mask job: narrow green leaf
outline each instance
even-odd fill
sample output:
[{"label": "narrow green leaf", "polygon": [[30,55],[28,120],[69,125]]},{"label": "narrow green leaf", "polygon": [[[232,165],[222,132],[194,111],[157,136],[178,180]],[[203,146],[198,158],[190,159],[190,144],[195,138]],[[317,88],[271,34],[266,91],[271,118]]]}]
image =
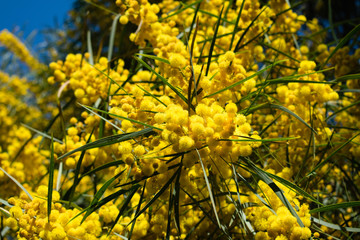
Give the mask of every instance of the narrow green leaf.
[{"label": "narrow green leaf", "polygon": [[273,51],[277,51],[276,52],[289,58],[290,59],[299,63],[300,61],[289,54],[282,51],[270,45],[265,43],[266,42],[262,42],[261,45],[262,45],[273,50]]},{"label": "narrow green leaf", "polygon": [[8,201],[4,200],[5,199],[0,198],[0,203],[10,208],[14,206],[14,205],[9,204]]},{"label": "narrow green leaf", "polygon": [[169,198],[168,205],[169,205],[167,213],[168,216],[167,221],[166,233],[165,238],[166,240],[170,240],[171,224],[171,217],[173,210],[174,203],[174,199],[173,194],[171,190],[171,186],[170,188],[169,194]]},{"label": "narrow green leaf", "polygon": [[103,206],[107,203],[130,191],[131,191],[135,188],[138,188],[139,186],[140,185],[136,184],[129,189],[122,189],[104,198],[97,203],[98,204],[92,205],[90,206],[85,209],[84,210],[84,211],[80,213],[76,216],[73,219],[80,215],[86,211],[86,212],[81,222],[82,224],[86,219],[86,218],[102,206]]},{"label": "narrow green leaf", "polygon": [[177,89],[172,85],[162,76],[153,69],[146,63],[141,59],[137,57],[133,57],[150,71],[156,75],[160,80],[177,94],[185,103],[190,105],[193,110],[195,111],[195,107],[182,95],[178,89]]},{"label": "narrow green leaf", "polygon": [[[228,196],[229,194],[233,195],[237,195],[239,194],[241,196],[250,196],[247,194],[235,192],[229,191],[231,192],[220,192],[216,194],[214,194],[215,197]],[[206,197],[208,198],[204,198],[200,200],[197,200],[197,204],[198,203],[206,202],[210,200],[210,197]],[[182,206],[194,205],[196,203],[189,203],[185,204],[180,205]]]},{"label": "narrow green leaf", "polygon": [[105,71],[100,69],[95,66],[93,66],[95,69],[109,79],[110,81],[108,92],[108,96],[110,94],[110,90],[111,84],[114,84],[118,86],[118,88],[116,92],[121,89],[126,95],[130,95],[129,94],[123,87],[123,86],[118,83],[108,75]]},{"label": "narrow green leaf", "polygon": [[346,230],[344,231],[351,232],[355,232],[360,233],[360,228],[344,227],[340,226],[336,224],[330,223],[314,217],[311,217],[311,220],[315,223],[325,226],[329,228],[341,231]]},{"label": "narrow green leaf", "polygon": [[210,67],[211,60],[214,49],[215,44],[216,40],[216,38],[220,23],[221,19],[221,16],[224,8],[224,4],[223,6],[218,17],[218,20],[216,24],[215,30],[214,32],[212,41],[210,47],[209,54],[207,62],[207,66],[205,74],[205,76],[207,76],[209,71]]},{"label": "narrow green leaf", "polygon": [[63,162],[60,162],[59,165],[58,173],[57,178],[56,187],[56,191],[59,191],[61,186],[61,178],[63,170]]},{"label": "narrow green leaf", "polygon": [[[140,197],[135,213],[135,215],[140,211],[141,205],[143,201],[144,197],[144,195],[146,187],[147,180],[145,178],[144,182],[143,189],[141,193]],[[132,224],[131,228],[128,235],[128,239],[131,239],[132,233],[136,223],[136,222],[135,220]]]},{"label": "narrow green leaf", "polygon": [[89,61],[90,65],[94,65],[94,61],[93,52],[91,38],[91,33],[89,30],[87,33],[87,44],[89,56]]},{"label": "narrow green leaf", "polygon": [[170,14],[163,18],[159,18],[158,22],[159,21],[160,22],[164,20],[173,16],[177,15],[182,12],[189,8],[191,8],[191,7],[196,5],[202,2],[204,0],[200,0],[196,1],[187,5],[186,5],[182,7],[178,10],[174,12],[171,14]]},{"label": "narrow green leaf", "polygon": [[323,212],[330,211],[338,209],[343,208],[357,207],[360,206],[360,201],[353,201],[349,202],[345,202],[337,204],[328,205],[321,207],[313,209],[310,210],[310,214],[321,212]]},{"label": "narrow green leaf", "polygon": [[121,15],[122,14],[117,14],[115,18],[113,20],[111,30],[109,43],[108,52],[108,60],[109,64],[112,58],[114,44],[115,38],[115,36],[117,24]]},{"label": "narrow green leaf", "polygon": [[206,98],[211,97],[215,95],[230,89],[235,87],[257,76],[258,76],[274,66],[282,62],[287,61],[285,60],[281,60],[276,62],[275,62],[263,69],[246,78],[235,83],[216,92],[208,95],[203,98]]},{"label": "narrow green leaf", "polygon": [[280,118],[281,114],[280,114],[275,118],[264,128],[260,131],[259,136],[260,136],[266,132],[266,130],[270,127]]},{"label": "narrow green leaf", "polygon": [[195,231],[193,230],[197,230],[196,229],[207,216],[206,215],[202,217],[190,230],[190,232],[189,230],[186,236],[185,239],[186,240],[190,239],[191,234]]},{"label": "narrow green leaf", "polygon": [[249,168],[250,168],[257,174],[259,178],[267,184],[274,192],[282,202],[288,209],[294,217],[296,217],[298,224],[302,227],[304,227],[304,225],[302,221],[289,201],[285,196],[283,193],[283,192],[272,180],[267,174],[262,172],[253,162],[245,158],[241,158],[245,160]]},{"label": "narrow green leaf", "polygon": [[237,52],[240,48],[239,49],[240,45],[240,44],[243,39],[248,31],[249,31],[251,27],[262,13],[267,9],[267,7],[266,5],[252,21],[247,27],[241,36],[235,47],[234,52]]},{"label": "narrow green leaf", "polygon": [[250,190],[254,194],[272,213],[276,215],[276,213],[268,203],[260,196],[247,180],[243,177],[237,172],[238,177],[241,179]]},{"label": "narrow green leaf", "polygon": [[325,121],[327,121],[332,118],[339,113],[344,111],[359,104],[360,104],[360,100],[358,101],[353,103],[349,105],[334,112],[334,113],[327,117]]},{"label": "narrow green leaf", "polygon": [[50,221],[50,216],[52,204],[52,196],[53,188],[54,170],[55,166],[54,159],[54,146],[53,142],[54,140],[52,136],[51,141],[51,149],[50,158],[49,173],[48,192],[47,206],[48,224]]},{"label": "narrow green leaf", "polygon": [[109,235],[119,220],[122,215],[123,215],[129,204],[134,195],[140,186],[141,185],[136,185],[136,187],[132,188],[129,193],[125,197],[124,195],[125,201],[122,206],[115,220],[109,230],[107,235]]},{"label": "narrow green leaf", "polygon": [[338,92],[351,92],[360,93],[360,89],[344,89],[337,91]]},{"label": "narrow green leaf", "polygon": [[127,169],[125,169],[123,170],[107,181],[102,186],[96,193],[91,203],[90,202],[90,206],[97,204],[105,192],[116,179],[122,175],[122,173]]},{"label": "narrow green leaf", "polygon": [[138,212],[137,213],[128,225],[134,221],[144,212],[162,195],[168,188],[172,182],[173,182],[175,178],[179,173],[182,166],[180,165],[177,170],[173,175],[164,185],[154,196],[142,209]]},{"label": "narrow green leaf", "polygon": [[33,200],[33,198],[29,192],[23,187],[21,183],[16,180],[16,179],[9,174],[1,167],[0,166],[0,170],[6,174],[4,175],[6,175],[20,188],[25,192],[31,201]]},{"label": "narrow green leaf", "polygon": [[141,53],[137,53],[134,55],[142,56],[155,60],[157,60],[164,63],[169,64],[171,63],[166,59],[164,59],[154,55],[145,54]]},{"label": "narrow green leaf", "polygon": [[279,78],[272,79],[268,79],[265,81],[255,86],[268,85],[269,85],[281,83],[287,83],[294,82],[305,83],[324,84],[332,84],[336,83],[335,80],[331,81],[325,81],[321,82],[319,81],[299,80],[299,78],[315,74],[321,73],[332,70],[335,68],[331,67],[333,68],[329,68],[316,71],[308,73],[302,74],[298,74],[290,76],[286,76]]},{"label": "narrow green leaf", "polygon": [[83,178],[85,176],[94,174],[94,173],[102,170],[105,169],[109,168],[113,166],[117,166],[125,163],[121,160],[116,160],[118,161],[113,161],[100,166],[87,172],[83,174],[82,174],[81,178]]},{"label": "narrow green leaf", "polygon": [[309,174],[306,175],[309,176],[313,174],[318,169],[319,169],[325,165],[335,154],[347,145],[354,139],[359,135],[360,135],[360,133],[358,133],[344,143],[338,148],[329,155],[325,160],[321,162],[312,170],[311,170]]},{"label": "narrow green leaf", "polygon": [[328,14],[329,28],[330,26],[332,36],[336,43],[338,43],[338,39],[335,32],[333,20],[332,14],[333,10],[332,9],[332,5],[331,0],[328,0]]},{"label": "narrow green leaf", "polygon": [[164,103],[158,98],[154,95],[143,88],[139,85],[136,84],[137,88],[138,87],[143,91],[152,97],[157,101],[166,107],[168,106]]},{"label": "narrow green leaf", "polygon": [[317,132],[307,123],[300,117],[296,114],[285,107],[280,105],[274,104],[264,103],[266,104],[259,104],[259,105],[254,107],[253,109],[249,110],[249,112],[252,112],[256,110],[267,108],[275,108],[285,112],[293,116],[297,119],[312,131],[317,135]]},{"label": "narrow green leaf", "polygon": [[342,76],[333,80],[332,82],[341,82],[354,79],[359,79],[360,77],[360,73],[356,73],[358,74],[351,74]]},{"label": "narrow green leaf", "polygon": [[[196,24],[197,29],[198,27],[197,15],[200,8],[201,4],[202,1],[198,3],[195,10],[194,15],[192,22],[190,26],[190,28],[188,36],[190,36],[187,38],[190,38],[195,22]],[[196,33],[193,38],[195,40]]]},{"label": "narrow green leaf", "polygon": [[239,11],[235,24],[234,29],[232,33],[232,36],[229,48],[229,51],[231,51],[232,47],[235,37],[236,33],[237,33],[238,25],[242,12],[245,2],[246,1],[243,1],[240,7]]},{"label": "narrow green leaf", "polygon": [[92,5],[100,9],[113,15],[117,15],[117,13],[112,11],[111,10],[107,8],[97,4],[90,0],[82,0],[85,1],[87,3]]},{"label": "narrow green leaf", "polygon": [[6,215],[4,216],[8,218],[11,217],[11,215],[9,211],[1,207],[0,208],[0,212],[4,214],[2,215]]},{"label": "narrow green leaf", "polygon": [[235,168],[233,164],[231,164],[231,165],[233,172],[233,176],[235,181],[236,187],[237,197],[238,205],[236,202],[231,196],[230,190],[229,192],[228,199],[230,199],[233,203],[235,206],[236,213],[237,213],[240,220],[241,220],[242,228],[245,229],[250,232],[251,235],[255,235],[254,229],[247,219],[245,214],[243,210],[240,195],[240,189]]},{"label": "narrow green leaf", "polygon": [[320,69],[324,68],[324,67],[337,51],[345,45],[360,29],[360,24],[354,28],[339,42],[335,48],[330,54],[323,64],[321,65]]},{"label": "narrow green leaf", "polygon": [[262,170],[263,169],[258,168],[259,171],[261,171],[282,184],[286,186],[293,191],[313,202],[319,205],[324,205],[318,201],[312,196],[308,193],[299,187],[295,184],[285,179],[273,174],[267,172]]},{"label": "narrow green leaf", "polygon": [[60,140],[55,138],[54,137],[47,134],[31,127],[26,124],[22,123],[20,124],[25,127],[34,132],[35,132],[40,135],[51,140],[52,138],[54,142],[55,141],[61,144],[62,144],[64,143]]},{"label": "narrow green leaf", "polygon": [[117,115],[118,114],[115,114],[108,112],[95,108],[89,106],[81,105],[83,106],[90,109],[103,113],[105,113],[111,116],[112,116],[126,120],[127,120],[134,123],[142,125],[149,128],[155,129],[160,131],[164,130],[153,126],[136,120],[129,118]]},{"label": "narrow green leaf", "polygon": [[279,138],[261,139],[254,139],[250,137],[248,137],[238,136],[244,138],[242,139],[220,139],[217,141],[226,141],[243,142],[274,142],[285,141],[297,139],[301,138],[299,137],[289,137]]},{"label": "narrow green leaf", "polygon": [[205,181],[208,189],[209,194],[213,209],[217,222],[219,228],[222,229],[220,221],[217,212],[214,197],[212,193],[210,185],[205,168],[200,155],[199,151],[196,148],[196,151],[198,155],[199,161],[200,161],[204,176]]},{"label": "narrow green leaf", "polygon": [[180,187],[181,167],[179,173],[177,176],[175,182],[174,191],[174,195],[173,199],[174,201],[174,211],[175,225],[177,229],[178,233],[178,235],[181,235],[180,215],[180,210],[179,212],[180,206]]},{"label": "narrow green leaf", "polygon": [[147,128],[136,132],[121,134],[105,137],[103,138],[90,143],[88,143],[63,155],[58,158],[58,159],[62,159],[66,157],[71,155],[76,152],[90,149],[95,148],[97,148],[110,145],[116,143],[129,140],[130,139],[141,136],[155,133],[153,129],[151,128]]},{"label": "narrow green leaf", "polygon": [[[81,167],[82,161],[85,155],[86,149],[82,151],[78,160],[74,174],[74,180],[73,184],[69,190],[66,193],[63,199],[65,200],[69,200],[69,207],[72,202],[72,198],[76,188],[80,181],[79,175]],[[90,143],[92,135],[94,131],[94,129],[93,129],[88,139],[87,140],[87,144]],[[59,157],[58,159],[60,159]]]}]

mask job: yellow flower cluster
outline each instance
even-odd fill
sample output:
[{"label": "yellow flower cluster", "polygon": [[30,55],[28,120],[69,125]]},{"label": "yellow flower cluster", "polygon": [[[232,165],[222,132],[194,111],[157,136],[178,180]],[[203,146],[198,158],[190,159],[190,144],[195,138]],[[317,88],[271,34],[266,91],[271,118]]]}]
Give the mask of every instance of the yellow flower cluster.
[{"label": "yellow flower cluster", "polygon": [[[259,182],[259,186],[267,199],[269,199],[269,204],[274,212],[271,211],[267,206],[255,207],[251,207],[245,210],[249,218],[249,220],[253,222],[253,225],[257,231],[255,239],[309,239],[312,235],[309,228],[311,224],[308,204],[300,204],[299,200],[296,198],[296,194],[290,190],[285,191],[283,195],[287,198],[294,208],[298,207],[299,209],[297,213],[305,227],[300,227],[297,220],[284,205],[270,187],[263,181]],[[249,199],[261,205],[262,205],[259,199],[254,195],[250,195]],[[278,176],[284,176],[289,169],[285,168]],[[280,189],[285,189],[287,188],[280,183],[276,182]]]},{"label": "yellow flower cluster", "polygon": [[61,204],[57,202],[60,198],[60,194],[54,190],[52,194],[52,206],[50,214],[48,218],[47,205],[47,198],[48,190],[47,186],[41,185],[37,189],[35,198],[30,201],[25,194],[22,194],[20,198],[11,198],[7,201],[14,206],[10,210],[11,217],[6,219],[5,225],[18,232],[17,239],[44,239],[61,240],[77,238],[80,239],[96,239],[101,233],[102,229],[98,214],[95,213],[91,214],[81,225],[81,218],[73,218],[80,212],[77,209],[71,210],[64,208]]},{"label": "yellow flower cluster", "polygon": [[[341,77],[359,66],[360,50],[349,56],[349,48],[342,48],[329,60],[323,71],[318,71],[334,49],[324,44],[321,38],[310,39],[311,44],[301,40],[296,33],[306,25],[311,32],[320,30],[318,23],[294,12],[285,0],[271,0],[267,6],[257,1],[233,1],[212,0],[199,2],[164,0],[156,4],[146,0],[117,0],[121,24],[135,23],[139,28],[128,37],[143,50],[154,49],[151,54],[140,54],[135,58],[141,66],[127,69],[122,58],[110,63],[102,56],[93,63],[90,54],[69,54],[64,61],[60,60],[50,63],[51,75],[47,79],[47,83],[59,89],[57,101],[75,99],[84,106],[74,106],[61,117],[63,131],[53,145],[54,152],[43,150],[42,139],[37,137],[28,142],[32,134],[24,127],[19,127],[7,106],[15,106],[17,113],[23,109],[16,95],[25,95],[28,88],[22,79],[0,74],[4,87],[0,89],[0,134],[0,166],[33,194],[34,200],[29,200],[17,187],[0,171],[1,196],[8,198],[10,216],[4,223],[20,239],[122,239],[130,236],[134,239],[185,239],[188,233],[191,239],[205,239],[211,234],[217,237],[268,239],[299,239],[320,238],[326,235],[313,231],[310,213],[311,201],[300,196],[299,191],[289,191],[289,182],[318,194],[319,201],[339,203],[353,198],[335,197],[339,192],[336,182],[344,181],[355,173],[348,160],[360,156],[359,137],[349,128],[359,125],[359,110],[350,106],[360,98],[360,94],[356,91],[342,93],[337,91],[342,86],[334,81],[328,83],[329,76]],[[67,206],[69,200],[83,208],[98,200],[93,196],[106,187],[102,201],[113,194],[125,193],[99,207],[81,224],[81,216],[73,219],[81,211]],[[48,170],[50,154],[54,154],[56,169],[53,174],[60,187],[59,192],[53,191],[52,212],[47,216]],[[285,180],[265,183],[262,175],[255,172],[256,168],[261,168],[270,175]],[[329,216],[333,221],[342,224],[353,217],[354,213],[349,210],[345,215],[346,221],[337,219],[337,215]],[[338,112],[334,121],[327,119],[337,105],[350,108]],[[348,78],[346,88],[359,89],[359,79]],[[333,145],[342,147],[337,154],[331,155]],[[275,184],[289,204],[283,203]],[[329,162],[312,172],[325,159]],[[80,150],[93,144],[101,147]],[[352,141],[344,146],[340,145],[353,136]],[[360,185],[360,176],[351,178]],[[147,134],[139,134],[148,128],[153,130]],[[321,229],[325,233],[330,233],[330,229]],[[197,17],[193,16],[198,6]],[[137,191],[129,193],[135,186]]]},{"label": "yellow flower cluster", "polygon": [[33,70],[37,71],[45,68],[45,66],[40,63],[37,59],[32,56],[30,52],[24,44],[15,36],[6,29],[5,29],[0,32],[0,44],[4,46],[10,51],[17,57],[26,64]]}]

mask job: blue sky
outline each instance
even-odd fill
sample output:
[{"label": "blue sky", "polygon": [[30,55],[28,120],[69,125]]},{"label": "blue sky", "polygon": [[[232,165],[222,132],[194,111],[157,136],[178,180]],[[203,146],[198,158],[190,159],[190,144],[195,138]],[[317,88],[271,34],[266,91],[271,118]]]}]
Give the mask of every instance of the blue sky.
[{"label": "blue sky", "polygon": [[24,35],[25,39],[34,29],[39,30],[36,36],[35,43],[41,41],[42,39],[40,32],[42,29],[55,26],[55,20],[56,18],[60,27],[67,15],[67,13],[71,8],[74,0],[6,0],[1,0],[0,17],[0,30],[6,28],[11,32],[17,25],[21,31],[24,31]]}]

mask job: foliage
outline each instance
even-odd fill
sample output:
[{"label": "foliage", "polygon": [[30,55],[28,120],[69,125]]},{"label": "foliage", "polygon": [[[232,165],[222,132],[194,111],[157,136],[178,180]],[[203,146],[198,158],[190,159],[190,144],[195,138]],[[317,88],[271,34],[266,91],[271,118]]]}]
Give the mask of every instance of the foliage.
[{"label": "foliage", "polygon": [[[254,1],[223,1],[219,0],[177,1],[87,1],[88,26],[83,33],[67,31],[70,37],[87,39],[79,46],[71,45],[74,41],[60,51],[78,51],[50,63],[47,70],[14,35],[5,30],[1,43],[29,66],[40,81],[33,83],[1,72],[0,128],[0,191],[2,236],[24,239],[233,239],[359,239],[360,226],[358,213],[360,192],[359,161],[360,152],[359,113],[359,49],[353,50],[351,44],[358,38],[359,24],[333,45],[324,41],[331,28],[323,29],[316,19],[308,19],[294,8],[286,0]],[[27,94],[34,94],[39,102],[32,106]],[[124,48],[125,40],[133,43]],[[74,21],[79,16],[73,11]],[[79,15],[85,14],[80,6]],[[57,91],[47,90],[49,85]],[[51,120],[46,115],[51,110]]]}]

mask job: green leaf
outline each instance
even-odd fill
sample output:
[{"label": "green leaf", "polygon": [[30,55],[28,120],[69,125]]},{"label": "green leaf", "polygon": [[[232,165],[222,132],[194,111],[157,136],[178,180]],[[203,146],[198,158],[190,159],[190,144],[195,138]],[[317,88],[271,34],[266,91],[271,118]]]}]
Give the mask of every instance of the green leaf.
[{"label": "green leaf", "polygon": [[321,162],[312,170],[311,170],[309,174],[306,175],[309,176],[313,174],[318,169],[319,169],[325,165],[335,154],[347,145],[355,138],[359,135],[360,135],[360,133],[358,133],[344,143],[338,148],[329,155],[328,156],[325,160]]},{"label": "green leaf", "polygon": [[1,213],[7,218],[11,217],[11,215],[9,211],[1,207],[0,208],[0,213]]},{"label": "green leaf", "polygon": [[171,187],[170,186],[168,205],[169,205],[167,213],[168,216],[167,221],[166,234],[165,238],[166,240],[170,240],[171,224],[171,217],[173,210],[174,203],[174,199],[171,189]]},{"label": "green leaf", "polygon": [[47,206],[48,224],[50,221],[50,216],[52,204],[52,195],[53,189],[54,171],[55,166],[54,159],[54,146],[53,142],[54,140],[52,136],[51,143],[51,149],[50,158],[49,173],[48,192]]},{"label": "green leaf", "polygon": [[173,16],[177,15],[182,12],[189,8],[191,8],[191,7],[196,5],[202,2],[204,0],[199,0],[197,1],[196,1],[187,5],[183,6],[183,7],[176,11],[171,14],[170,14],[163,18],[159,18],[158,22],[159,21],[160,22],[164,20]]},{"label": "green leaf", "polygon": [[266,103],[264,104],[260,104],[249,110],[249,112],[252,112],[256,110],[267,108],[275,108],[285,112],[293,116],[297,119],[312,131],[317,135],[317,132],[307,123],[300,117],[296,114],[285,107],[280,105],[274,104]]},{"label": "green leaf", "polygon": [[135,55],[142,56],[155,60],[157,60],[164,63],[169,64],[171,63],[166,59],[164,59],[154,55],[145,54],[141,53],[135,53],[137,54]]},{"label": "green leaf", "polygon": [[195,111],[195,107],[186,99],[184,95],[182,95],[178,89],[177,89],[172,85],[162,76],[153,69],[146,63],[141,59],[137,57],[134,56],[134,58],[144,66],[150,71],[156,75],[161,81],[176,93],[186,104],[190,105],[191,109]]},{"label": "green leaf", "polygon": [[358,79],[360,78],[360,73],[356,73],[358,74],[353,74],[345,75],[335,79],[336,80],[331,81],[334,82],[341,82],[349,80]]},{"label": "green leaf", "polygon": [[25,127],[34,132],[35,132],[40,135],[51,140],[52,138],[54,142],[55,141],[61,144],[62,144],[64,143],[60,140],[55,138],[54,137],[42,132],[27,125],[28,124],[21,123],[21,125]]},{"label": "green leaf", "polygon": [[261,45],[262,45],[273,50],[274,51],[278,52],[278,53],[287,57],[290,59],[299,63],[300,61],[289,54],[282,51],[278,49],[271,46],[272,45],[267,44],[264,42],[262,42]]},{"label": "green leaf", "polygon": [[33,200],[33,198],[30,193],[26,190],[20,182],[19,182],[13,177],[8,173],[1,167],[0,166],[0,170],[6,174],[4,175],[6,175],[19,187],[25,192],[31,201]]},{"label": "green leaf", "polygon": [[[144,197],[144,195],[146,187],[147,180],[145,178],[144,182],[143,189],[141,193],[140,197],[135,213],[135,215],[140,211],[141,205],[143,201]],[[128,235],[128,239],[131,239],[132,233],[136,223],[136,221],[134,221],[132,225]]]},{"label": "green leaf", "polygon": [[250,137],[238,136],[243,138],[245,139],[220,139],[217,141],[226,141],[243,142],[274,142],[285,141],[297,139],[301,138],[299,137],[289,137],[279,138],[261,139],[254,139]]},{"label": "green leaf", "polygon": [[95,3],[90,0],[82,0],[85,1],[87,3],[92,5],[100,9],[113,15],[117,15],[117,13],[112,11],[111,10],[107,8],[102,6]]},{"label": "green leaf", "polygon": [[269,176],[260,169],[251,161],[245,158],[241,158],[247,163],[248,167],[254,171],[262,181],[263,181],[271,188],[281,201],[288,209],[294,217],[296,217],[298,223],[301,227],[305,227],[302,221],[289,201],[285,196],[282,191],[272,180]]},{"label": "green leaf", "polygon": [[360,24],[354,28],[339,42],[335,48],[330,54],[323,64],[321,65],[320,69],[322,69],[328,62],[338,50],[344,46],[360,29]]},{"label": "green leaf", "polygon": [[155,133],[153,129],[154,128],[146,128],[144,129],[136,132],[120,134],[106,137],[103,138],[90,143],[88,143],[63,155],[58,158],[58,159],[62,159],[71,155],[76,152],[90,149],[95,148],[97,148],[110,145],[121,142],[126,141],[133,138],[141,136]]},{"label": "green leaf", "polygon": [[196,151],[198,155],[199,161],[200,161],[204,176],[204,177],[209,194],[213,209],[217,222],[219,228],[222,229],[220,221],[217,212],[214,197],[212,193],[210,185],[205,168],[200,155],[199,151],[196,148]]},{"label": "green leaf", "polygon": [[89,61],[90,65],[94,65],[94,61],[93,52],[91,38],[91,34],[90,29],[87,33],[87,44],[89,56]]},{"label": "green leaf", "polygon": [[273,174],[269,173],[258,168],[259,170],[260,171],[261,171],[282,184],[286,186],[293,191],[306,198],[309,200],[310,200],[319,205],[324,205],[318,201],[312,196],[308,193],[299,187],[295,184],[285,179]]},{"label": "green leaf", "polygon": [[158,98],[154,95],[143,88],[139,85],[136,84],[136,86],[140,88],[140,89],[152,97],[160,103],[166,107],[168,106],[164,103]]},{"label": "green leaf", "polygon": [[118,130],[124,133],[124,131],[119,127],[104,117],[92,110],[86,106],[81,104],[82,103],[77,103],[81,106],[90,112],[102,119],[102,121],[105,121],[106,122]]},{"label": "green leaf", "polygon": [[125,197],[124,195],[125,201],[122,206],[115,220],[109,230],[107,235],[109,235],[119,220],[122,215],[123,215],[131,200],[136,192],[140,186],[141,185],[136,185],[136,187],[131,189],[129,195],[128,193]]},{"label": "green leaf", "polygon": [[180,173],[180,170],[182,166],[180,165],[173,175],[164,185],[154,196],[140,211],[136,213],[136,214],[129,224],[128,225],[134,221],[136,221],[137,218],[151,206],[163,193],[167,190],[170,185],[174,180],[176,176]]},{"label": "green leaf", "polygon": [[108,52],[108,61],[110,64],[110,62],[112,58],[114,44],[116,31],[117,24],[121,15],[122,14],[117,14],[115,18],[113,20],[111,30],[109,43]]},{"label": "green leaf", "polygon": [[234,52],[237,52],[240,48],[239,49],[240,45],[240,44],[243,39],[248,31],[249,31],[251,27],[262,13],[267,9],[267,7],[266,5],[252,21],[247,27],[241,36],[235,47]]},{"label": "green leaf", "polygon": [[356,207],[360,206],[360,201],[353,201],[349,202],[345,202],[337,204],[328,205],[321,207],[310,210],[310,212],[311,214],[321,212],[330,211],[342,208]]},{"label": "green leaf", "polygon": [[83,174],[80,178],[83,178],[85,176],[90,175],[94,173],[102,170],[105,169],[109,168],[113,166],[117,166],[125,163],[121,160],[119,160],[115,161],[109,162],[96,168],[89,171]]},{"label": "green leaf", "polygon": [[178,235],[181,235],[180,215],[180,210],[179,212],[180,206],[180,185],[181,169],[180,167],[180,171],[176,178],[175,183],[174,190],[173,194],[174,194],[173,198],[174,202],[174,211],[175,225],[177,229],[178,233]]},{"label": "green leaf", "polygon": [[341,231],[344,230],[348,232],[360,232],[360,228],[344,227],[340,226],[336,224],[330,223],[314,217],[311,217],[311,220],[315,223],[325,226],[329,228]]},{"label": "green leaf", "polygon": [[300,77],[308,76],[311,75],[321,73],[335,69],[332,67],[333,68],[329,68],[312,72],[303,74],[299,74],[290,76],[286,76],[279,78],[272,79],[268,79],[262,83],[255,85],[258,86],[265,85],[269,85],[281,83],[287,83],[294,82],[305,83],[324,84],[332,84],[336,83],[334,79],[334,81],[322,81],[324,82],[317,81],[299,80]]},{"label": "green leaf", "polygon": [[325,121],[327,121],[332,118],[337,114],[348,109],[357,105],[360,104],[360,100],[358,101],[353,103],[349,105],[334,112],[334,113],[327,117]]},{"label": "green leaf", "polygon": [[224,4],[223,6],[218,17],[218,21],[217,21],[213,37],[210,47],[209,54],[207,62],[207,66],[205,74],[205,76],[207,76],[210,68],[211,60],[214,49],[215,44],[216,40],[217,33],[219,28],[221,17],[224,8]]},{"label": "green leaf", "polygon": [[255,196],[268,208],[272,213],[276,215],[276,213],[268,203],[262,198],[250,184],[248,181],[237,172],[238,177],[240,178]]},{"label": "green leaf", "polygon": [[246,1],[243,1],[240,7],[238,15],[236,20],[234,29],[232,33],[232,36],[229,48],[229,51],[231,51],[232,47],[235,37],[236,33],[237,33],[238,25],[242,12],[245,2]]},{"label": "green leaf", "polygon": [[140,185],[136,184],[129,189],[122,189],[106,197],[101,200],[96,204],[95,205],[91,205],[85,209],[83,211],[73,218],[73,219],[80,215],[84,212],[86,211],[86,212],[81,222],[82,224],[86,219],[86,218],[102,206],[103,206],[109,202],[128,192],[133,190],[135,188],[139,188],[139,186]]},{"label": "green leaf", "polygon": [[[82,161],[85,155],[86,149],[83,149],[81,153],[77,163],[74,175],[74,181],[72,186],[71,187],[66,193],[64,197],[64,200],[69,200],[69,205],[71,204],[73,195],[77,186],[79,183],[80,182],[79,175],[81,167]],[[93,129],[87,141],[87,144],[89,144],[91,140],[92,135],[94,131],[94,129]],[[62,157],[58,158],[59,159]]]},{"label": "green leaf", "polygon": [[153,126],[136,120],[121,116],[108,112],[95,108],[89,106],[81,105],[85,107],[99,112],[108,114],[108,115],[112,116],[126,120],[127,120],[134,123],[142,125],[149,128],[155,129],[160,131],[164,130]]},{"label": "green leaf", "polygon": [[123,170],[107,181],[102,186],[96,193],[91,203],[90,202],[90,206],[95,205],[99,202],[100,198],[102,197],[105,192],[109,187],[116,179],[122,175],[122,173],[127,169],[125,169]]},{"label": "green leaf", "polygon": [[265,68],[246,78],[235,83],[216,92],[208,95],[203,98],[206,98],[211,97],[215,95],[230,89],[235,87],[257,76],[258,76],[274,66],[282,62],[286,61],[287,60],[282,60],[273,63]]}]

